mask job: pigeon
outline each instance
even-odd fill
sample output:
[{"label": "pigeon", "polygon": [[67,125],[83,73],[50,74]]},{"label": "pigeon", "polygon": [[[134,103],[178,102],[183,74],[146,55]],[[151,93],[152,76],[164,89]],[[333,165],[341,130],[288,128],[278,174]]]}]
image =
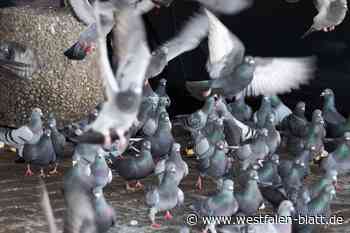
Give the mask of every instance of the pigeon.
[{"label": "pigeon", "polygon": [[346,120],[337,110],[335,104],[335,97],[334,92],[330,89],[326,89],[320,94],[322,95],[324,99],[323,106],[322,110],[324,119],[326,123],[327,129],[331,137],[339,137],[343,135],[337,135],[337,125],[345,124]]},{"label": "pigeon", "polygon": [[224,140],[225,136],[224,131],[224,123],[223,118],[217,118],[211,121],[208,121],[206,126],[203,130],[210,143],[214,145],[220,140]]},{"label": "pigeon", "polygon": [[[221,190],[217,193],[211,196],[197,200],[190,208],[194,210],[199,216],[208,217],[231,216],[235,214],[238,210],[239,203],[237,201],[234,195],[234,183],[231,179],[226,179],[223,183]],[[209,223],[206,227],[203,232],[211,231],[209,232],[216,232],[215,228],[216,222],[213,221],[213,223]]]},{"label": "pigeon", "polygon": [[336,170],[332,170],[328,171],[316,182],[308,186],[308,190],[309,194],[312,199],[315,198],[320,195],[322,191],[325,187],[329,185],[334,185],[336,188],[337,182],[337,174],[338,174]]},{"label": "pigeon", "polygon": [[326,130],[324,125],[325,123],[322,115],[322,111],[317,109],[313,112],[313,113],[311,125],[309,127],[305,142],[305,148],[310,148],[311,146],[315,146],[317,151],[321,154],[324,150],[324,145],[323,143],[326,136]]},{"label": "pigeon", "polygon": [[343,139],[344,137],[343,142],[338,145],[335,151],[332,152],[327,155],[325,155],[323,159],[321,161],[321,167],[325,172],[333,170],[337,171],[339,175],[347,173],[350,171],[350,132],[348,132],[344,134]]},{"label": "pigeon", "polygon": [[[333,199],[334,198],[336,193],[335,188],[331,185],[327,185],[323,190],[316,198],[312,199],[309,203],[299,210],[300,215],[303,216],[321,216],[326,217],[324,218],[330,217],[330,203]],[[293,227],[293,232],[300,233],[312,233],[316,226],[315,224],[295,224]],[[294,229],[295,226],[295,231]]]},{"label": "pigeon", "polygon": [[257,162],[263,161],[268,154],[269,154],[269,147],[266,143],[266,139],[269,135],[268,134],[269,131],[265,128],[263,128],[263,129],[259,131],[256,138],[251,140],[252,141],[248,144],[251,149],[252,153],[249,159],[252,163]]},{"label": "pigeon", "polygon": [[168,105],[169,107],[171,103],[170,98],[167,93],[166,90],[167,80],[165,79],[161,79],[159,82],[157,89],[155,91],[156,94],[160,97],[166,98],[168,101]]},{"label": "pigeon", "polygon": [[253,111],[252,113],[252,108],[247,104],[246,104],[244,96],[239,96],[241,97],[236,98],[236,100],[228,105],[229,110],[234,117],[238,120],[242,122],[246,122],[250,121]]},{"label": "pigeon", "polygon": [[58,131],[57,126],[56,120],[53,114],[50,114],[49,117],[48,121],[49,127],[51,131],[51,139],[56,156],[56,162],[55,166],[53,170],[48,173],[51,174],[57,174],[58,172],[58,170],[57,170],[59,162],[63,159],[64,155],[64,152],[66,143],[66,139],[64,135]]},{"label": "pigeon", "polygon": [[275,124],[276,126],[276,119],[275,114],[271,113],[269,113],[266,118],[265,120],[266,120],[264,127],[265,128],[268,130],[268,136],[264,138],[267,145],[269,148],[269,154],[271,155],[275,153],[279,147],[281,142],[281,138],[280,134],[276,129]]},{"label": "pigeon", "polygon": [[300,189],[303,185],[304,173],[305,164],[299,160],[295,160],[290,166],[289,164],[289,168],[285,166],[285,165],[281,163],[279,169],[279,173],[282,179],[284,189],[286,192],[288,198],[294,202],[295,202],[298,193]]},{"label": "pigeon", "polygon": [[170,156],[166,159],[161,160],[156,164],[154,173],[158,176],[159,182],[160,183],[161,183],[163,178],[165,169],[167,164],[170,162],[174,163],[176,166],[176,175],[177,185],[179,185],[181,181],[184,177],[188,175],[189,171],[189,170],[188,166],[186,162],[182,160],[181,153],[181,145],[178,143],[173,143],[171,151]]},{"label": "pigeon", "polygon": [[167,112],[162,112],[159,117],[158,127],[156,131],[152,136],[146,138],[151,142],[152,148],[151,152],[154,158],[158,159],[168,154],[171,150],[171,148],[174,142],[174,139],[171,130],[171,123]]},{"label": "pigeon", "polygon": [[275,113],[277,125],[281,124],[281,123],[284,119],[285,118],[291,114],[292,114],[292,112],[290,108],[284,104],[280,98],[276,95],[272,96],[269,96],[269,98],[274,115]]},{"label": "pigeon", "polygon": [[[151,152],[151,143],[148,141],[143,141],[140,153],[135,156],[128,156],[124,158],[120,159],[113,159],[113,165],[114,169],[118,172],[118,174],[126,180],[126,189],[129,191],[135,191],[135,190],[143,187],[139,180],[148,176],[155,170],[155,166]],[[138,181],[137,182],[134,188],[130,186],[129,182],[134,180]]]},{"label": "pigeon", "polygon": [[43,115],[42,111],[38,108],[34,108],[31,113],[30,122],[26,125],[24,125],[16,129],[0,128],[0,141],[8,145],[15,147],[17,150],[17,156],[22,157],[23,146],[26,144],[33,144],[37,143],[40,139],[43,133],[43,124],[41,119]]},{"label": "pigeon", "polygon": [[94,163],[96,157],[101,147],[99,145],[89,144],[85,144],[81,143],[76,146],[75,145],[74,152],[72,158],[72,163],[75,164],[79,162],[85,165],[90,165],[93,163]]},{"label": "pigeon", "polygon": [[190,114],[186,120],[185,124],[185,128],[189,128],[194,130],[198,130],[203,129],[206,125],[208,120],[208,116],[213,110],[214,112],[215,104],[215,98],[213,97],[209,97],[205,102],[205,103],[202,108],[191,114]]},{"label": "pigeon", "polygon": [[270,203],[271,203],[274,208],[277,209],[280,204],[283,200],[287,200],[286,194],[283,189],[282,184],[282,180],[278,172],[279,161],[279,157],[277,154],[273,154],[270,159],[263,162],[263,166],[258,169],[259,183],[258,181],[259,187],[259,188],[264,198]]},{"label": "pigeon", "polygon": [[107,100],[103,105],[99,115],[96,120],[89,125],[89,130],[77,140],[81,142],[88,142],[92,143],[98,141],[99,143],[110,144],[116,139],[119,138],[122,148],[126,148],[128,139],[127,132],[137,119],[139,109],[142,99],[142,93],[146,71],[151,57],[149,49],[147,44],[145,32],[141,17],[142,11],[135,9],[132,10],[127,8],[119,11],[115,19],[118,23],[113,31],[116,43],[113,51],[118,61],[118,67],[115,77],[109,63],[107,54],[106,42],[102,30],[103,24],[105,23],[103,19],[106,13],[101,8],[98,0],[95,4],[97,21],[99,61],[100,74],[104,81]]},{"label": "pigeon", "polygon": [[264,207],[263,198],[258,186],[259,179],[257,171],[253,170],[251,170],[246,178],[247,182],[245,186],[243,186],[243,189],[236,193],[235,196],[239,204],[239,212],[240,212],[246,215],[251,215],[255,214],[258,209]]},{"label": "pigeon", "polygon": [[311,27],[305,33],[302,37],[303,38],[304,38],[313,32],[322,30],[326,32],[330,31],[334,31],[335,27],[342,23],[346,16],[348,8],[346,0],[318,0],[314,1],[316,9],[317,9],[318,13],[313,19],[313,23]]},{"label": "pigeon", "polygon": [[[63,53],[68,59],[77,60],[82,60],[88,55],[92,53],[95,49],[98,35],[97,30],[97,25],[96,18],[94,14],[94,10],[92,6],[89,1],[83,0],[68,0],[75,14],[82,22],[88,26],[79,36],[78,40],[69,48]],[[106,5],[104,11],[104,18],[105,22],[102,26],[101,31],[105,39],[107,34],[111,31],[114,25],[113,16],[113,9],[112,5],[107,2],[103,2],[104,5]]]},{"label": "pigeon", "polygon": [[18,43],[13,41],[0,41],[0,72],[2,75],[2,77],[11,78],[21,80],[31,80],[34,73],[36,73],[39,68],[38,62],[38,58],[35,52],[29,47],[23,44]]},{"label": "pigeon", "polygon": [[95,193],[94,194],[95,198],[94,203],[95,219],[97,231],[97,233],[105,233],[112,227],[116,224],[116,214],[114,208],[110,205],[107,202],[104,196],[102,191],[101,190]]},{"label": "pigeon", "polygon": [[155,216],[158,212],[162,211],[166,211],[165,219],[171,219],[172,217],[169,211],[175,207],[184,204],[184,194],[182,190],[177,186],[176,173],[176,165],[173,163],[168,163],[165,170],[164,176],[161,183],[156,187],[152,187],[146,194],[146,204],[150,207],[149,218],[151,221],[153,228],[159,228],[161,225],[155,222]]},{"label": "pigeon", "polygon": [[160,117],[160,116],[163,112],[167,113],[166,106],[167,108],[169,102],[167,98],[161,97],[163,98],[159,98],[156,107],[155,104],[155,100],[152,100],[150,113],[148,118],[145,122],[142,128],[142,131],[144,135],[148,136],[152,136],[156,131],[159,125],[158,124]]},{"label": "pigeon", "polygon": [[279,218],[287,220],[282,222],[284,223],[278,223],[280,224],[273,222],[274,223],[269,222],[265,223],[250,224],[244,225],[235,224],[227,225],[223,225],[219,230],[220,233],[239,233],[243,232],[256,233],[266,232],[267,233],[292,233],[292,224],[291,217],[292,217],[295,210],[293,203],[288,200],[286,200],[280,203],[277,213],[278,217]]},{"label": "pigeon", "polygon": [[45,177],[44,168],[45,167],[52,163],[56,162],[56,156],[51,139],[51,130],[47,129],[42,135],[38,142],[35,144],[25,144],[23,148],[23,159],[26,161],[27,165],[27,169],[25,175],[27,176],[31,176],[35,174],[31,171],[31,165],[36,165],[40,167],[40,175],[41,177]]},{"label": "pigeon", "polygon": [[222,183],[225,175],[227,175],[231,168],[231,162],[229,158],[226,155],[225,150],[224,152],[225,146],[225,142],[221,140],[216,143],[215,149],[213,155],[209,157],[209,167],[207,167],[201,171],[200,170],[201,176],[209,176],[215,179],[215,180],[218,184]]},{"label": "pigeon", "polygon": [[[264,96],[262,99],[261,105],[258,111],[254,113],[253,118],[255,124],[257,128],[263,128],[266,121],[267,116],[270,114],[274,114],[272,108],[271,103],[269,99],[269,97]],[[276,118],[275,115],[274,117]]]},{"label": "pigeon", "polygon": [[205,91],[212,95],[219,94],[230,99],[237,95],[252,96],[264,95],[268,96],[288,92],[299,87],[301,84],[305,84],[309,80],[314,77],[315,65],[315,57],[291,58],[265,58],[245,56],[245,49],[243,43],[225,27],[215,15],[206,9],[206,13],[209,19],[209,34],[208,38],[209,56],[207,64],[207,70],[211,79],[208,81],[196,81],[186,82],[186,87],[194,97],[198,96]]},{"label": "pigeon", "polygon": [[288,137],[292,136],[302,138],[306,136],[307,134],[307,130],[309,122],[305,116],[305,102],[298,102],[295,107],[292,114],[286,117],[283,121],[281,127],[282,129]]},{"label": "pigeon", "polygon": [[[206,169],[210,166],[210,157],[214,154],[215,148],[214,146],[210,144],[207,138],[202,134],[200,130],[198,131],[193,131],[194,145],[194,151],[199,161],[198,167],[200,171],[204,171]],[[200,191],[202,188],[202,180],[201,173],[198,177],[196,184],[196,186]]]},{"label": "pigeon", "polygon": [[93,191],[95,193],[102,192],[103,188],[112,181],[112,172],[110,168],[108,166],[104,156],[107,153],[101,148],[100,148],[96,157],[94,163],[91,164],[91,173],[94,178],[95,183],[95,187]]},{"label": "pigeon", "polygon": [[92,201],[92,197],[93,181],[90,176],[91,172],[88,168],[87,170],[84,164],[77,163],[67,172],[65,174],[63,180],[64,190],[63,188],[64,195],[64,199],[66,206],[65,216],[64,221],[64,228],[63,233],[83,232],[87,232],[91,233],[96,232],[95,213]]}]

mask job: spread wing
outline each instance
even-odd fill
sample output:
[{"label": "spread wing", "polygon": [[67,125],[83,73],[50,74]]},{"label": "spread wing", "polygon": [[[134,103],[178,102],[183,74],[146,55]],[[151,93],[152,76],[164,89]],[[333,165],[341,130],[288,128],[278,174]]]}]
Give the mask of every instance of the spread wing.
[{"label": "spread wing", "polygon": [[316,57],[290,58],[255,58],[255,63],[256,67],[253,80],[243,92],[247,96],[270,95],[274,95],[289,92],[294,89],[298,89],[300,85],[305,84],[314,77],[316,68]]},{"label": "spread wing", "polygon": [[93,8],[89,0],[69,0],[69,2],[75,14],[81,22],[82,21],[84,24],[89,25],[95,23],[95,17]]}]

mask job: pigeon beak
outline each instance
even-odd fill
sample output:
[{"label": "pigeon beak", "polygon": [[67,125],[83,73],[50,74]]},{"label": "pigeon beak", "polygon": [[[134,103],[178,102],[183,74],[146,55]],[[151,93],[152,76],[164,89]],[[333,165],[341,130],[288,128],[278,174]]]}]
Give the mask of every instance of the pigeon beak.
[{"label": "pigeon beak", "polygon": [[72,163],[73,167],[79,162],[77,160],[73,160]]},{"label": "pigeon beak", "polygon": [[320,96],[325,96],[325,92],[323,91]]},{"label": "pigeon beak", "polygon": [[233,191],[234,190],[234,186],[229,186],[228,189],[229,190]]},{"label": "pigeon beak", "polygon": [[262,166],[263,168],[263,160],[259,160],[257,161],[261,168]]},{"label": "pigeon beak", "polygon": [[259,177],[257,175],[253,177],[254,180],[259,181]]}]

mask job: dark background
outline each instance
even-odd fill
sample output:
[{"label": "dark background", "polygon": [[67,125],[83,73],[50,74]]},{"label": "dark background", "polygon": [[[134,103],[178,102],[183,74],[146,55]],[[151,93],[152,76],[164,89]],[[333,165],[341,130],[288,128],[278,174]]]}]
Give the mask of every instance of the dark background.
[{"label": "dark background", "polygon": [[[307,102],[307,108],[309,112],[320,107],[322,103],[319,95],[324,88],[331,88],[335,91],[338,110],[345,115],[350,114],[350,105],[348,105],[350,94],[349,84],[350,78],[350,56],[348,47],[350,42],[349,32],[350,26],[349,17],[331,33],[317,32],[303,40],[299,39],[310,26],[313,18],[317,12],[311,0],[302,0],[298,3],[293,4],[287,3],[283,0],[256,0],[253,7],[235,16],[221,16],[222,21],[242,40],[246,47],[248,54],[259,56],[305,56],[316,54],[319,58],[317,76],[309,85],[303,86],[300,90],[281,96],[285,103],[292,108],[300,100]],[[185,80],[198,80],[209,79],[205,69],[205,64],[208,54],[206,39],[198,48],[181,56],[170,62],[162,74],[151,81],[155,86],[160,78],[166,78],[168,82],[168,91],[173,103],[169,110],[172,115],[193,112],[203,104],[190,97],[184,87]],[[144,17],[148,34],[150,46],[154,48],[174,36],[180,30],[182,26],[198,9],[198,4],[187,0],[175,0],[170,8],[164,8],[150,12]],[[43,2],[56,5],[62,0],[14,0],[10,1],[0,0],[0,7],[23,2]],[[249,98],[249,102],[256,106],[259,102],[258,98]]]},{"label": "dark background", "polygon": [[[323,89],[329,87],[335,91],[337,107],[341,113],[348,115],[350,111],[350,87],[350,59],[348,46],[350,41],[349,32],[350,27],[349,17],[331,33],[317,32],[303,40],[299,39],[310,26],[313,18],[317,12],[311,0],[302,0],[298,3],[294,4],[287,3],[283,0],[271,0],[267,1],[257,0],[253,7],[235,16],[221,16],[222,21],[242,40],[246,47],[248,54],[259,56],[305,56],[316,54],[319,58],[317,76],[309,85],[303,86],[300,90],[281,96],[286,104],[292,108],[300,100],[306,101],[309,112],[316,108],[320,108],[322,103],[319,95]],[[174,103],[170,109],[170,113],[189,113],[202,105],[188,94],[184,87],[184,80],[198,80],[209,79],[205,69],[205,63],[208,55],[206,41],[203,41],[200,47],[193,51],[187,53],[170,62],[166,69],[160,76],[167,79],[169,86],[168,91]],[[197,4],[186,1],[175,0],[170,8],[157,12],[153,11],[146,16],[151,23],[151,30],[148,23],[149,41],[161,43],[175,35],[176,33],[186,21],[198,8]],[[250,98],[249,102],[256,105],[259,99]]]}]

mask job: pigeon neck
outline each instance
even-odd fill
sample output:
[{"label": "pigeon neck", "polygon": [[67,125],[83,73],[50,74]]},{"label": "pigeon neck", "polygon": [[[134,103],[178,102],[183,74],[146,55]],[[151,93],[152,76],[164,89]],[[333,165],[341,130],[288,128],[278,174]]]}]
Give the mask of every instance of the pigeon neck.
[{"label": "pigeon neck", "polygon": [[332,109],[336,108],[335,107],[335,101],[334,96],[329,96],[325,98],[325,100],[324,104],[325,108]]}]

